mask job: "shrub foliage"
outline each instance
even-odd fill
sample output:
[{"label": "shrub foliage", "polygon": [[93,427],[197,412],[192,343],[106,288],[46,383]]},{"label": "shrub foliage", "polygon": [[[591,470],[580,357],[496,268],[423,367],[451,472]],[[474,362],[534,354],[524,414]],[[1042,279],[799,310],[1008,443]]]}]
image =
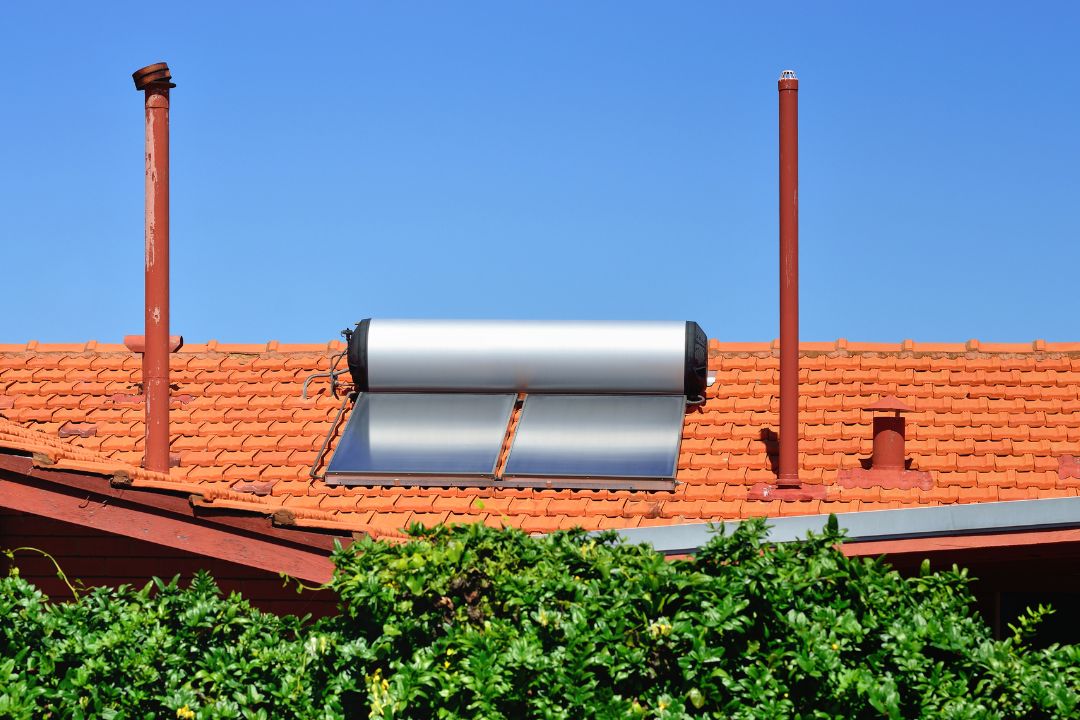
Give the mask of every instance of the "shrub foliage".
[{"label": "shrub foliage", "polygon": [[0,581],[0,717],[209,718],[586,718],[913,718],[1063,718],[1080,716],[1080,648],[1066,645],[1034,650],[1024,642],[1040,611],[1030,614],[1007,640],[995,640],[974,609],[964,572],[956,569],[903,578],[881,561],[847,558],[837,551],[835,530],[799,543],[768,545],[761,523],[746,523],[730,535],[718,534],[691,560],[668,561],[650,549],[576,531],[538,538],[476,525],[417,530],[404,545],[362,541],[334,554],[337,571],[330,585],[341,598],[341,615],[313,622],[258,612],[238,595],[223,596],[209,576],[200,575],[187,587],[156,580],[143,588],[93,589],[74,602],[53,604],[15,572]]}]

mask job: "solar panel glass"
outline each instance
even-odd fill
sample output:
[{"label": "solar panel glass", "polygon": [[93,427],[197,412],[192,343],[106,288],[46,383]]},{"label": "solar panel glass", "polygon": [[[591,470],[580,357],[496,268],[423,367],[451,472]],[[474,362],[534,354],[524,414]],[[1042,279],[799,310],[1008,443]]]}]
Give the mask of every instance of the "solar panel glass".
[{"label": "solar panel glass", "polygon": [[361,479],[365,476],[417,475],[493,476],[516,397],[512,394],[430,394],[408,393],[363,393],[358,398],[326,473],[338,481]]},{"label": "solar panel glass", "polygon": [[679,396],[528,395],[504,472],[506,477],[674,478],[683,424],[685,397]]}]

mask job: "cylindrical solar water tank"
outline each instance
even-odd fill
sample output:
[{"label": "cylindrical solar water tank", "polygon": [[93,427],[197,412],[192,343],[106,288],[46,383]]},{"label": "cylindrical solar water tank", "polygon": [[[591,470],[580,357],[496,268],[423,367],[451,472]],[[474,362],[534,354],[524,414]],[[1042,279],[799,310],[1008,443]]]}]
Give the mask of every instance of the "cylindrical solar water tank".
[{"label": "cylindrical solar water tank", "polygon": [[348,346],[348,365],[358,390],[375,392],[509,392],[566,393],[683,394],[690,398],[705,395],[707,364],[707,337],[698,324],[690,321],[648,321],[636,322],[366,319],[357,324]]}]

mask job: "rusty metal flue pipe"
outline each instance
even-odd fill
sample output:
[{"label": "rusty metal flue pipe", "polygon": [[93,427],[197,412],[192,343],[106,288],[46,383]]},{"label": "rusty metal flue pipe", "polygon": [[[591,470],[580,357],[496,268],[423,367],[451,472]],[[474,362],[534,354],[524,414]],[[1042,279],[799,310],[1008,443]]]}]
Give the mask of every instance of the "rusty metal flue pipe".
[{"label": "rusty metal flue pipe", "polygon": [[798,403],[799,379],[798,224],[798,80],[792,70],[784,70],[778,81],[779,109],[779,197],[780,289],[779,462],[778,485],[782,487],[800,486],[798,445],[799,435]]},{"label": "rusty metal flue pipe", "polygon": [[170,352],[169,329],[169,111],[171,74],[166,63],[161,62],[140,69],[133,74],[136,89],[144,92],[145,110],[145,341],[143,356],[143,387],[145,402],[145,423],[144,468],[167,474],[170,466],[169,399],[169,358]]}]

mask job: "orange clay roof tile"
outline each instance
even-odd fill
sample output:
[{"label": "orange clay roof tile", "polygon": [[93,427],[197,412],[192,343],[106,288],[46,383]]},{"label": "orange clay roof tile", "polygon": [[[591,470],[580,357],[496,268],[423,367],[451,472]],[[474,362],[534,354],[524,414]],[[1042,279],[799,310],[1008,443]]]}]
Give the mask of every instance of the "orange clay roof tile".
[{"label": "orange clay roof tile", "polygon": [[[861,343],[845,341],[803,344],[801,370],[801,476],[809,491],[775,499],[753,499],[775,483],[778,366],[777,343],[721,343],[711,340],[709,366],[717,374],[704,406],[687,413],[675,492],[331,487],[308,473],[339,406],[324,377],[313,381],[309,400],[300,398],[301,383],[314,372],[326,372],[342,343],[233,345],[221,343],[188,344],[172,356],[171,451],[181,462],[167,477],[139,469],[143,429],[140,358],[117,343],[0,345],[0,449],[32,455],[42,465],[120,477],[136,486],[188,493],[201,502],[275,516],[280,524],[398,537],[411,522],[482,522],[540,532],[575,526],[620,527],[759,516],[852,511],[896,507],[1076,495],[1080,481],[1080,383],[1080,343]],[[839,472],[860,472],[872,450],[869,405],[890,393],[909,406],[907,454],[913,469],[929,475],[929,484],[840,483]]]}]

